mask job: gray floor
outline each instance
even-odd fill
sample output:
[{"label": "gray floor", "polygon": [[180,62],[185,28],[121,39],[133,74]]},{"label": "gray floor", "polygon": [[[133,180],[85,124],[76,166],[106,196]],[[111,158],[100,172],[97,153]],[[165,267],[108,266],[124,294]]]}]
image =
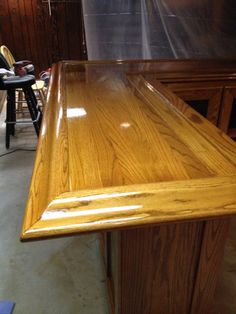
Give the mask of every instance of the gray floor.
[{"label": "gray floor", "polygon": [[[18,151],[0,158],[0,300],[11,300],[17,303],[13,314],[77,314],[108,314],[105,278],[99,252],[98,236],[96,234],[83,236],[29,243],[20,243],[19,237],[27,194],[31,175],[35,152],[28,152]],[[11,141],[11,149],[21,148],[34,149],[37,141],[31,126],[22,128],[17,127],[16,139]],[[5,129],[3,112],[0,116],[0,154],[5,152],[4,143]]]}]

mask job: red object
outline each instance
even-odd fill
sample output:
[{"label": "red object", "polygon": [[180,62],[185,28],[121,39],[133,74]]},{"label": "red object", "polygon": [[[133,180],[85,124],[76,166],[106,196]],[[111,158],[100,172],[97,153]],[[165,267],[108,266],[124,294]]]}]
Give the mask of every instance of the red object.
[{"label": "red object", "polygon": [[16,65],[15,63],[14,68],[15,74],[18,76],[23,76],[27,74],[27,72],[25,68],[23,67],[25,66],[20,65]]}]

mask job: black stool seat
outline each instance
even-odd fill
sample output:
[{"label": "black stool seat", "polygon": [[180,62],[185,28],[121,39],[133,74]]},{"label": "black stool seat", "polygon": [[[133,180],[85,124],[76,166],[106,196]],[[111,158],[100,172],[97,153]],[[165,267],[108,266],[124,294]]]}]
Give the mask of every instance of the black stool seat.
[{"label": "black stool seat", "polygon": [[24,76],[16,76],[10,77],[6,79],[3,79],[0,85],[0,90],[6,90],[23,88],[31,86],[36,83],[35,78],[33,75],[26,75]]}]

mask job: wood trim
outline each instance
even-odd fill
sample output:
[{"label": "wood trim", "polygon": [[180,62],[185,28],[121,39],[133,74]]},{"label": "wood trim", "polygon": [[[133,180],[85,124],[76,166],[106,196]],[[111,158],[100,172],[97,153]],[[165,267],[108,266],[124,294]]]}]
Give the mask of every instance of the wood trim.
[{"label": "wood trim", "polygon": [[232,88],[225,87],[223,95],[223,99],[221,109],[219,120],[219,127],[223,132],[227,133],[228,131],[230,119],[232,108],[234,96],[232,92]]},{"label": "wood trim", "polygon": [[207,119],[215,125],[217,125],[219,116],[220,109],[222,96],[223,88],[218,88],[220,89],[215,89],[215,91],[212,90],[212,93],[209,94],[209,100],[207,114]]},{"label": "wood trim", "polygon": [[157,226],[120,231],[121,239],[121,267],[116,273],[121,275],[115,278],[120,282],[115,283],[120,287],[121,299],[115,300],[120,304],[121,308],[116,310],[116,314],[128,314],[132,313],[141,314],[164,314],[180,313],[185,314],[189,313],[194,314],[211,313],[215,288],[216,286],[218,273],[223,255],[225,242],[228,231],[229,219],[215,219],[215,220]]},{"label": "wood trim", "polygon": [[[157,224],[180,221],[200,219],[208,219],[212,217],[231,215],[236,214],[236,176],[218,177],[181,181],[139,185],[135,185],[98,189],[100,190],[79,191],[63,194],[51,202],[42,214],[40,218],[35,221],[25,221],[21,238],[26,239],[64,234],[79,233],[93,231],[106,230],[151,224]],[[198,201],[201,194],[201,202]]]},{"label": "wood trim", "polygon": [[190,312],[191,301],[194,290],[194,285],[201,248],[202,233],[204,222],[194,222],[190,223],[175,224],[138,229],[121,231],[122,239],[122,259],[121,282],[122,299],[121,300],[121,311],[116,313],[128,314],[132,313],[139,314],[170,314],[177,313],[186,314]]},{"label": "wood trim", "polygon": [[146,81],[149,83],[164,97],[189,119],[189,121],[195,122],[194,123],[200,133],[206,138],[210,141],[214,140],[215,144],[219,145],[223,144],[222,150],[227,154],[227,158],[231,159],[231,162],[235,163],[235,153],[232,152],[231,147],[232,145],[236,147],[232,141],[222,130],[215,126],[207,120],[202,118],[202,116],[185,103],[182,99],[178,98],[169,88],[160,82],[155,79],[150,78]]},{"label": "wood trim", "polygon": [[1,0],[0,9],[0,28],[3,30],[2,35],[2,44],[7,45],[16,60],[28,59],[32,61],[35,67],[36,74],[51,67],[52,63],[62,60],[75,58],[80,60],[87,59],[85,46],[85,39],[83,36],[83,28],[82,7],[81,0],[74,2],[56,1],[51,3],[52,15],[49,17],[48,7],[47,3],[40,0],[36,0],[32,1],[28,0],[13,1]]},{"label": "wood trim", "polygon": [[236,138],[236,128],[232,128],[234,129],[229,129],[228,133],[231,138]]},{"label": "wood trim", "polygon": [[[235,94],[236,86],[235,75],[218,74],[216,75],[209,74],[205,75],[201,74],[175,73],[161,73],[159,74],[145,74],[144,76],[147,80],[152,81],[152,84],[157,85],[159,80],[177,95],[185,101],[194,100],[209,99],[208,112],[206,118],[215,125],[217,125],[220,129],[231,137],[235,137],[235,129],[228,130],[232,107],[233,99]],[[214,89],[215,87],[215,93],[212,93]]]},{"label": "wood trim", "polygon": [[203,239],[201,247],[201,253],[199,259],[196,281],[195,282],[193,297],[191,308],[191,314],[211,313],[215,290],[218,278],[218,274],[221,263],[223,256],[225,243],[228,232],[229,226],[229,219],[221,219],[206,222],[204,228],[204,232]]},{"label": "wood trim", "polygon": [[220,115],[219,120],[219,127],[223,132],[227,133],[232,137],[235,135],[236,129],[229,129],[229,126],[231,115],[232,110],[233,102],[236,97],[236,87],[234,86],[226,86],[224,89],[223,97]]},{"label": "wood trim", "polygon": [[[101,66],[95,68],[91,62],[84,63],[71,61],[55,64],[48,94],[48,99],[40,136],[31,187],[22,234],[23,240],[102,230],[108,230],[152,224],[208,218],[223,215],[235,214],[235,180],[233,176],[236,172],[236,163],[235,158],[236,146],[220,131],[190,108],[162,84],[152,85],[140,76],[125,76],[125,83],[119,78],[113,80],[120,93],[104,80],[90,85],[89,75],[93,74],[93,68],[104,76]],[[81,173],[81,161],[77,151],[78,137],[80,141],[79,150],[83,144],[86,151],[91,130],[90,122],[85,124],[84,135],[76,131],[82,120],[80,116],[72,119],[67,115],[67,106],[77,105],[77,99],[84,99],[83,105],[89,112],[93,111],[95,100],[102,110],[96,113],[105,124],[109,120],[107,127],[116,130],[113,135],[115,142],[120,140],[124,141],[125,153],[118,151],[118,157],[132,168],[133,164],[127,151],[134,152],[126,144],[126,138],[121,134],[120,122],[116,120],[120,112],[113,116],[109,111],[109,119],[104,120],[103,111],[109,110],[110,101],[107,97],[108,93],[102,90],[99,98],[93,98],[103,81],[112,100],[117,102],[116,110],[120,111],[125,102],[124,110],[133,108],[134,125],[140,126],[140,121],[151,142],[156,149],[161,167],[156,167],[157,179],[150,179],[151,174],[146,178],[146,161],[151,154],[145,155],[145,148],[137,151],[142,162],[138,171],[132,171],[135,183],[138,174],[142,172],[142,181],[138,185],[126,184],[122,186],[115,183],[102,187],[100,176],[107,171],[107,163],[102,156],[98,159],[99,154],[106,152],[114,153],[103,130],[99,129],[100,135],[97,139],[102,142],[98,145],[91,137],[91,150],[95,149],[96,154],[85,155],[84,163],[87,168],[88,156],[91,160],[90,168],[96,165],[91,174],[85,171],[86,180],[95,180],[96,185],[87,185],[87,190],[83,182],[78,186],[78,177],[77,173]],[[111,73],[116,76],[113,63],[107,63],[109,70],[109,82]],[[137,133],[137,142],[140,138],[140,132],[132,134],[132,142]],[[197,198],[202,195],[202,203],[198,205]],[[93,116],[91,114],[83,118],[85,122]],[[136,109],[140,110],[141,117],[136,115]],[[136,63],[131,62],[128,68],[132,68]],[[110,126],[110,118],[115,119],[114,123]],[[103,150],[96,150],[101,146],[105,145]],[[170,211],[170,204],[176,211]],[[161,144],[155,146],[157,139]],[[141,136],[141,145],[145,142]],[[130,178],[130,171],[125,176]],[[170,202],[166,204],[166,196]],[[84,87],[78,89],[78,84]],[[154,185],[147,183],[155,181]],[[73,182],[78,188],[73,188]],[[125,101],[121,101],[122,94]],[[178,198],[183,201],[178,203]],[[123,69],[125,75],[126,66]],[[68,78],[70,84],[66,84]],[[89,99],[86,93],[90,93]],[[126,168],[118,171],[126,171]],[[224,185],[224,191],[220,188]],[[44,195],[38,199],[38,195]],[[211,201],[208,196],[212,195]],[[160,181],[159,176],[163,177]]]},{"label": "wood trim", "polygon": [[181,82],[180,86],[175,86],[177,85],[176,83],[174,87],[169,85],[168,86],[175,94],[185,101],[198,100],[208,100],[208,105],[207,114],[206,118],[215,125],[217,125],[220,108],[222,95],[223,87],[219,86],[215,87],[204,86],[200,87],[192,83],[190,88],[187,83],[185,89],[183,85]]},{"label": "wood trim", "polygon": [[6,92],[4,91],[0,91],[0,114],[2,111],[3,107],[6,97]]}]

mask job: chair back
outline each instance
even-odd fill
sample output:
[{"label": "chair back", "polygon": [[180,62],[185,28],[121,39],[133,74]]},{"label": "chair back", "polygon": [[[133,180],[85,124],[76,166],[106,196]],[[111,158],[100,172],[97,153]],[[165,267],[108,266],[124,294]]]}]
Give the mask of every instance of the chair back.
[{"label": "chair back", "polygon": [[8,48],[4,45],[3,44],[0,48],[0,53],[3,55],[10,67],[13,67],[13,65],[15,62],[15,60],[12,54]]},{"label": "chair back", "polygon": [[10,67],[7,61],[1,53],[0,54],[0,68],[3,68],[7,70],[10,70]]},{"label": "chair back", "polygon": [[[8,63],[2,54],[0,52],[0,68],[3,68],[7,70],[10,70],[10,67]],[[0,90],[5,90],[4,83],[4,81],[2,77],[0,77]]]}]

